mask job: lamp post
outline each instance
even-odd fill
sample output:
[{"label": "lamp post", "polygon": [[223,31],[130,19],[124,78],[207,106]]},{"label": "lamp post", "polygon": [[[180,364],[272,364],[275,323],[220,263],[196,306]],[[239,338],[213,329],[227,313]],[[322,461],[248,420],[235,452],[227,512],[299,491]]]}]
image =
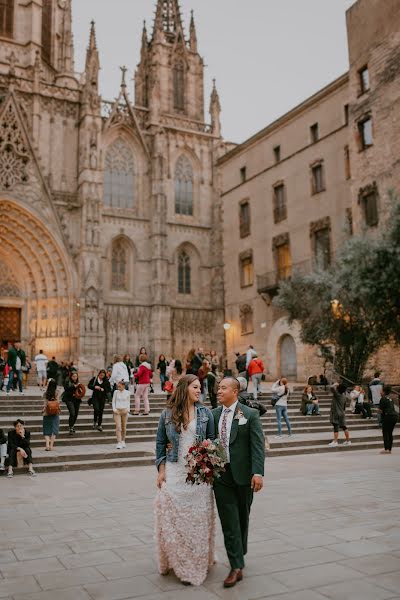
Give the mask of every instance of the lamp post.
[{"label": "lamp post", "polygon": [[225,334],[224,336],[225,362],[224,376],[226,376],[231,375],[231,371],[228,367],[227,352],[227,336],[228,332],[231,328],[231,323],[227,322],[226,321],[223,325],[224,330]]}]

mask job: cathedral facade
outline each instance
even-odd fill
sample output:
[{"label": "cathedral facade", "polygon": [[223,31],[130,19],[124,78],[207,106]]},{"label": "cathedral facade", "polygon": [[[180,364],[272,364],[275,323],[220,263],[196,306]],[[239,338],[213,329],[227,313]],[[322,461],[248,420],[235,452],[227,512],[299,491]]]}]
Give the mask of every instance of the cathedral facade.
[{"label": "cathedral facade", "polygon": [[215,85],[210,100],[210,124],[206,123],[204,113],[204,63],[198,52],[195,24],[193,18],[186,38],[177,0],[158,0],[152,35],[143,30],[140,60],[136,71],[134,102],[128,95],[125,69],[121,74],[121,85],[116,102],[103,101],[99,88],[100,59],[94,28],[91,24],[84,74],[75,74],[72,35],[72,0],[0,0],[0,336],[3,341],[19,338],[32,355],[40,349],[61,359],[74,358],[89,366],[101,366],[116,353],[136,353],[140,345],[147,346],[155,356],[160,352],[182,358],[191,346],[203,345],[223,353],[224,305],[222,271],[221,211],[216,162],[225,151],[220,128],[220,104]]}]

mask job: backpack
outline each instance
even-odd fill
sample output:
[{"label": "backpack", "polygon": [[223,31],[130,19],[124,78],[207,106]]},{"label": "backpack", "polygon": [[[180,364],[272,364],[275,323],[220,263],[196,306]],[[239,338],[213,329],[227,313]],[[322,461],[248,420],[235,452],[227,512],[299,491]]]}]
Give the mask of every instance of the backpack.
[{"label": "backpack", "polygon": [[48,400],[46,406],[46,416],[56,416],[60,414],[60,404],[58,400],[54,399],[50,400]]}]

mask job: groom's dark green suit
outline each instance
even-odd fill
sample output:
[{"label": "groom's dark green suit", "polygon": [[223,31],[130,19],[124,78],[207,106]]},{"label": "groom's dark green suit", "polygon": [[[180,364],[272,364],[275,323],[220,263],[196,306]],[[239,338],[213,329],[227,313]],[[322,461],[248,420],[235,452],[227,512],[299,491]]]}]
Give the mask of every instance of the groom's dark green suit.
[{"label": "groom's dark green suit", "polygon": [[[244,556],[247,551],[247,541],[250,510],[253,498],[253,491],[250,486],[253,475],[264,475],[265,442],[258,410],[242,405],[238,401],[230,432],[229,445],[230,462],[225,472],[214,484],[214,491],[219,515],[224,536],[225,546],[230,563],[232,569],[242,569],[244,565]],[[224,406],[213,409],[216,435],[219,430],[219,423]],[[242,419],[235,418],[240,412],[244,415]]]}]

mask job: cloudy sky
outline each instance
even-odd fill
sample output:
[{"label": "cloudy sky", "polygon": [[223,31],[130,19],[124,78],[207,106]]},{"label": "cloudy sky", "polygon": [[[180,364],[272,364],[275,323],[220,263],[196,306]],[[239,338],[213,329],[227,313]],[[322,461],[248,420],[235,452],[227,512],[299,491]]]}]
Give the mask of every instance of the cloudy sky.
[{"label": "cloudy sky", "polygon": [[[241,142],[342,74],[348,69],[345,12],[355,0],[180,0],[186,32],[188,28],[191,8],[193,8],[197,27],[199,50],[205,61],[206,111],[212,78],[216,77],[223,110],[222,121],[224,138],[232,141]],[[95,19],[101,62],[101,91],[104,99],[113,99],[118,93],[120,77],[119,65],[127,65],[131,80],[139,57],[142,26],[146,18],[148,30],[152,30],[155,0],[73,0],[74,29],[77,71],[83,70],[90,20]],[[133,82],[130,80],[131,94],[133,99]]]}]

